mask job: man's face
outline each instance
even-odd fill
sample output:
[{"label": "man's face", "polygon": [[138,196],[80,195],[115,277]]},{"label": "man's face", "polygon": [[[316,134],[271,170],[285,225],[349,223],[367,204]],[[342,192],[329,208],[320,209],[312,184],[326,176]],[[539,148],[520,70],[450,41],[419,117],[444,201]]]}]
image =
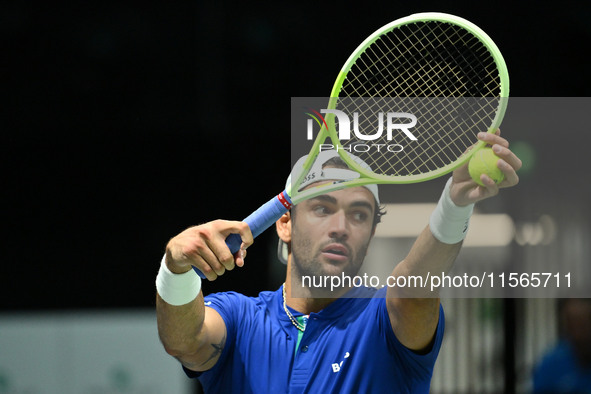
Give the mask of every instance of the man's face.
[{"label": "man's face", "polygon": [[341,190],[318,196],[298,204],[292,215],[292,263],[298,275],[321,276],[344,275],[355,276],[364,260],[373,232],[373,220],[376,207],[375,199],[370,191],[363,187],[356,187]]}]

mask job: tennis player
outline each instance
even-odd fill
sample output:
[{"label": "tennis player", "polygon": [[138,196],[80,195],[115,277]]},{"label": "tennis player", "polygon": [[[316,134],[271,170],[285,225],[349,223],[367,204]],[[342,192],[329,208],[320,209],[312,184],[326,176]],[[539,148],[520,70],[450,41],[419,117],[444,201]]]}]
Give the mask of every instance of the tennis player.
[{"label": "tennis player", "polygon": [[[249,228],[242,222],[218,220],[187,229],[169,241],[157,278],[157,312],[159,335],[166,351],[179,360],[188,376],[199,379],[207,393],[428,393],[433,370],[443,337],[444,317],[438,296],[426,297],[410,288],[403,294],[388,286],[380,290],[345,286],[333,291],[302,286],[302,276],[356,275],[363,260],[381,215],[377,186],[365,186],[339,190],[300,203],[275,223],[287,262],[286,281],[278,290],[261,292],[257,298],[251,298],[232,292],[211,294],[204,298],[201,289],[201,280],[191,268],[196,266],[211,282],[237,266],[243,267],[247,248],[253,241]],[[516,186],[521,162],[509,148],[508,142],[497,133],[480,133],[478,138],[489,144],[500,158],[498,165],[506,177],[499,185],[484,175],[485,187],[480,186],[472,180],[465,165],[454,171],[427,226],[419,236],[406,258],[393,268],[392,277],[449,272],[461,247],[474,203],[496,195],[500,188]],[[322,175],[303,187],[352,177],[335,156],[327,155],[322,163]],[[233,256],[223,241],[231,233],[239,233],[243,242],[241,250]]]}]

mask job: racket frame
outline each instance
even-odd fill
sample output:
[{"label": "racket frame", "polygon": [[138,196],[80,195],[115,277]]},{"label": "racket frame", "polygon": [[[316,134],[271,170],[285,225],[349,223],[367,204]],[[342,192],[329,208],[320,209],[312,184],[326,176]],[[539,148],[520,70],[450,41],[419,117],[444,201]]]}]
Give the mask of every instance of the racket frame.
[{"label": "racket frame", "polygon": [[[473,23],[462,18],[450,14],[434,12],[426,12],[411,15],[401,18],[381,27],[362,42],[348,58],[338,75],[330,95],[328,109],[335,109],[339,99],[338,95],[350,69],[361,54],[385,33],[405,25],[420,22],[438,22],[455,24],[472,33],[485,47],[492,57],[499,73],[500,83],[499,104],[494,119],[486,132],[495,133],[504,118],[508,102],[509,92],[509,79],[508,70],[504,59],[499,49],[492,39],[481,29]],[[425,174],[392,176],[373,173],[366,170],[345,153],[342,145],[336,134],[334,123],[334,115],[328,113],[326,120],[329,126],[328,135],[340,155],[350,168],[360,173],[362,178],[347,182],[343,187],[363,186],[369,184],[405,184],[416,183],[434,179],[451,172],[467,162],[477,150],[481,149],[486,144],[482,141],[477,141],[470,150],[455,161],[438,169]],[[299,202],[302,196],[292,197]],[[313,161],[307,160],[306,164],[312,165]],[[314,142],[314,147],[319,144],[318,139]]]},{"label": "racket frame", "polygon": [[[470,150],[465,153],[457,160],[436,170],[421,174],[392,176],[377,174],[367,170],[350,157],[337,136],[334,118],[334,114],[328,113],[325,119],[328,126],[328,130],[323,124],[314,142],[311,150],[296,178],[291,178],[283,192],[270,200],[243,220],[250,226],[254,238],[277,220],[295,204],[319,195],[349,187],[365,186],[371,184],[410,184],[434,179],[452,171],[467,162],[475,151],[483,147],[485,143],[481,141],[477,141]],[[427,12],[412,15],[398,19],[382,27],[366,38],[348,58],[338,75],[331,93],[327,109],[335,109],[339,99],[338,95],[347,75],[355,61],[370,45],[386,32],[411,23],[434,21],[455,24],[472,33],[487,49],[493,58],[498,70],[500,79],[500,104],[497,109],[495,116],[487,132],[494,133],[499,126],[505,114],[509,92],[509,80],[507,67],[499,49],[489,36],[481,29],[472,23],[462,18],[445,13]],[[323,183],[318,186],[311,186],[300,192],[294,185],[301,185],[305,177],[311,169],[318,155],[321,144],[325,143],[327,137],[331,140],[339,155],[351,169],[359,173],[361,177],[347,181]],[[225,240],[233,254],[240,249],[241,240],[239,234],[232,234]],[[192,268],[204,279],[204,275],[197,267]]]}]

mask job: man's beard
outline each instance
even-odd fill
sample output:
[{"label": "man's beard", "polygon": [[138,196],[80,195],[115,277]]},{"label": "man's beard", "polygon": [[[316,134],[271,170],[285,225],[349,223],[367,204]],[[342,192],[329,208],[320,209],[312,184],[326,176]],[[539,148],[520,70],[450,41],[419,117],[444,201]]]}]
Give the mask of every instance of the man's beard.
[{"label": "man's beard", "polygon": [[[313,282],[315,277],[318,281],[313,283],[320,283],[320,278],[335,276],[339,277],[344,276],[352,278],[357,275],[365,257],[369,246],[370,240],[355,252],[351,248],[348,244],[338,239],[332,239],[322,244],[317,250],[312,250],[312,241],[306,237],[301,238],[296,236],[292,238],[292,281],[295,287],[301,288],[303,276],[311,277]],[[326,246],[335,243],[339,244],[347,248],[349,260],[345,264],[334,265],[327,263],[321,263],[319,259],[322,249]],[[318,297],[325,296],[330,292],[330,288],[314,288],[307,289]]]}]

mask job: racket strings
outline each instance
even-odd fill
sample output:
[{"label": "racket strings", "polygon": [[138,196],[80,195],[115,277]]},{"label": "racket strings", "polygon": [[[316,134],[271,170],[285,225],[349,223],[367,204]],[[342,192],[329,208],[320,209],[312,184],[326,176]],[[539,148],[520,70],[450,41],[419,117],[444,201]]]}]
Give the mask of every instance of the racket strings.
[{"label": "racket strings", "polygon": [[486,47],[475,37],[468,32],[454,25],[438,22],[417,23],[399,28],[383,35],[367,48],[365,52],[351,68],[340,94],[349,97],[373,96],[382,97],[456,97],[460,96],[473,97],[498,96],[499,84],[496,66]]},{"label": "racket strings", "polygon": [[[495,61],[484,44],[470,32],[460,27],[449,23],[430,21],[405,25],[383,34],[365,49],[350,69],[339,93],[339,108],[350,115],[359,113],[358,131],[366,135],[375,135],[378,116],[391,112],[420,114],[420,122],[410,130],[418,140],[410,141],[399,129],[395,138],[388,140],[385,131],[386,119],[382,125],[382,138],[372,141],[374,145],[395,145],[404,146],[403,150],[395,155],[380,153],[379,149],[361,150],[356,149],[351,151],[370,164],[375,173],[385,175],[414,175],[432,171],[454,162],[476,141],[476,134],[480,131],[486,131],[493,121],[498,105],[500,93],[500,79]],[[350,149],[365,143],[367,139],[353,138],[347,144]],[[393,111],[391,103],[380,98],[406,98],[410,100],[398,100]],[[362,100],[343,100],[347,97],[366,99]],[[406,120],[402,117],[396,121],[403,124]]]}]

